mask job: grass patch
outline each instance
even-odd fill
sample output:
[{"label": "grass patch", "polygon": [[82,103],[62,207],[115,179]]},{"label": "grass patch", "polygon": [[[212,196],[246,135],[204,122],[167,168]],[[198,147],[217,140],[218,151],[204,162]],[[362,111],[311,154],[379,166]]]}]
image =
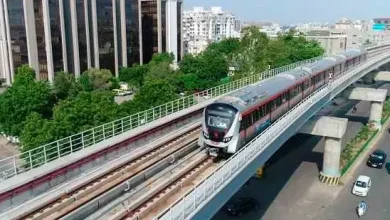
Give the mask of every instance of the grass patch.
[{"label": "grass patch", "polygon": [[[348,142],[341,154],[340,164],[341,174],[342,177],[345,174],[353,164],[359,155],[367,148],[373,137],[377,134],[378,130],[373,129],[372,122],[369,122],[366,126],[362,127],[357,136]],[[381,123],[383,124],[389,119],[390,115],[390,100],[388,97],[387,100],[384,102]]]}]

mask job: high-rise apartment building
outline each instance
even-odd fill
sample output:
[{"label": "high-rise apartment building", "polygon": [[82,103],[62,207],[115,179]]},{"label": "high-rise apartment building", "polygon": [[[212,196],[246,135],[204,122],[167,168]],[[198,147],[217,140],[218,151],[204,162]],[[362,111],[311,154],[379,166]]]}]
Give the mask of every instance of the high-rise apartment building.
[{"label": "high-rise apartment building", "polygon": [[129,66],[135,63],[147,63],[155,52],[173,52],[177,61],[182,55],[181,23],[182,19],[182,0],[176,0],[0,0],[0,59],[0,78],[5,78],[8,84],[12,83],[14,69],[23,64],[28,64],[37,71],[37,79],[44,79],[53,80],[55,72],[63,70],[74,73],[76,77],[89,68],[93,67],[110,69],[116,76],[120,66]]},{"label": "high-rise apartment building", "polygon": [[240,37],[241,27],[240,23],[236,19],[234,15],[230,13],[222,11],[221,7],[212,7],[210,11],[206,11],[201,7],[195,7],[193,11],[184,11],[183,16],[183,40],[186,47],[185,51],[188,53],[198,53],[205,49],[210,42],[217,41],[227,38],[234,37]]}]

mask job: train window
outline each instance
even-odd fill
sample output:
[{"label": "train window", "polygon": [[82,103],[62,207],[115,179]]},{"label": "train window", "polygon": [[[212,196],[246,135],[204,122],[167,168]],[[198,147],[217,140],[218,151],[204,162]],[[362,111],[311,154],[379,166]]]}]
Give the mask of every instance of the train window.
[{"label": "train window", "polygon": [[255,122],[259,120],[260,116],[260,110],[258,107],[253,113],[253,122]]},{"label": "train window", "polygon": [[261,118],[265,116],[266,114],[266,110],[265,106],[262,106],[261,109]]},{"label": "train window", "polygon": [[282,94],[282,103],[288,102],[287,101],[287,93],[286,92]]},{"label": "train window", "polygon": [[276,100],[276,105],[277,107],[281,106],[283,102],[282,98],[283,94],[279,96]]},{"label": "train window", "polygon": [[250,125],[249,120],[250,115],[246,115],[248,116],[244,116],[242,122],[241,126],[242,124],[242,130],[243,130],[247,129]]}]

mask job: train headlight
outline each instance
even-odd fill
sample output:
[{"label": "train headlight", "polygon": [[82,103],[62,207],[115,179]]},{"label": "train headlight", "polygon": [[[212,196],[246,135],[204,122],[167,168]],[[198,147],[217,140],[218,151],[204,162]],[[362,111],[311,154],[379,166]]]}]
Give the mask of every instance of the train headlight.
[{"label": "train headlight", "polygon": [[232,138],[232,135],[231,137],[227,137],[223,138],[223,142],[225,143],[229,142]]},{"label": "train headlight", "polygon": [[204,138],[209,139],[209,134],[203,131],[203,134]]}]

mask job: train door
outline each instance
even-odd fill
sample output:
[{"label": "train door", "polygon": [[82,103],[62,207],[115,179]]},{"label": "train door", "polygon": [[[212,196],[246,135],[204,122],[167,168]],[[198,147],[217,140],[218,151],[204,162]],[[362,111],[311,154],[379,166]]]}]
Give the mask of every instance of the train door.
[{"label": "train door", "polygon": [[304,94],[303,98],[306,98],[311,92],[310,79],[306,79],[303,83],[303,88]]},{"label": "train door", "polygon": [[[241,132],[239,133],[242,133],[242,145],[240,147],[245,145],[247,142],[247,137],[248,121],[248,115],[244,116],[243,117],[241,123],[241,129],[240,127]],[[241,137],[241,134],[240,135]]]}]

